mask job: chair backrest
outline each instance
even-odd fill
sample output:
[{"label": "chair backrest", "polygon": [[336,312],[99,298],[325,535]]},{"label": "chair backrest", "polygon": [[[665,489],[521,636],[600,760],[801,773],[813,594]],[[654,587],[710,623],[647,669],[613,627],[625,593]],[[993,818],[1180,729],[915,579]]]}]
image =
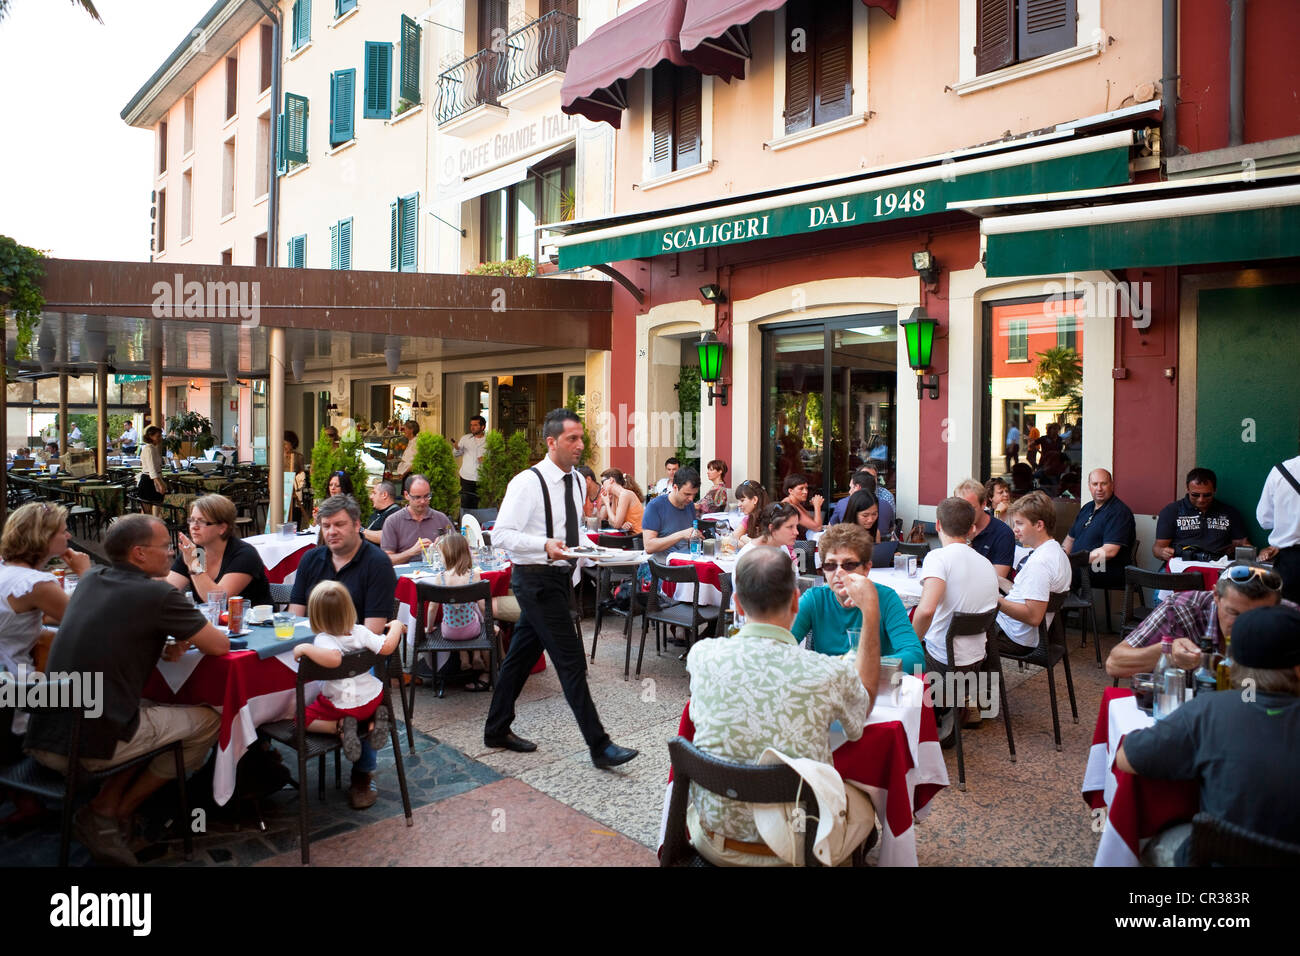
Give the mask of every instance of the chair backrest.
[{"label": "chair backrest", "polygon": [[282,583],[270,583],[269,588],[271,603],[275,606],[277,610],[282,610],[288,606],[290,602],[293,588],[292,584]]},{"label": "chair backrest", "polygon": [[873,546],[871,561],[873,568],[892,568],[895,554],[899,547],[899,543],[894,541],[883,541]]},{"label": "chair backrest", "polygon": [[417,580],[415,583],[418,599],[421,603],[462,604],[483,600],[490,604],[491,600],[491,584],[487,580],[459,586],[444,586]]},{"label": "chair backrest", "polygon": [[694,584],[691,604],[698,608],[700,601],[700,591],[697,566],[694,562],[684,565],[669,565],[656,560],[650,560],[647,564],[652,581],[647,606],[648,613],[654,613],[660,609],[661,601],[660,582],[672,582],[676,584]]},{"label": "chair backrest", "polygon": [[627,550],[640,550],[634,544],[635,536],[619,534],[611,534],[602,532],[598,534],[598,546],[605,548]]},{"label": "chair backrest", "polygon": [[1202,811],[1193,818],[1193,827],[1188,848],[1190,866],[1224,865],[1229,866],[1288,867],[1300,866],[1300,845],[1287,842],[1252,831],[1244,827],[1217,818]]},{"label": "chair backrest", "polygon": [[[685,812],[691,783],[724,797],[746,803],[799,803],[803,810],[804,820],[811,824],[818,814],[817,800],[810,787],[801,785],[801,777],[785,763],[762,766],[738,763],[708,754],[679,735],[668,743],[674,779],[661,866],[670,866],[685,849]],[[811,839],[804,839],[805,865],[818,866]]]},{"label": "chair backrest", "polygon": [[1079,596],[1086,600],[1090,598],[1091,592],[1091,582],[1090,551],[1082,550],[1069,555],[1070,566],[1079,574]]},{"label": "chair backrest", "polygon": [[719,575],[720,591],[720,600],[721,614],[723,618],[723,627],[720,635],[725,636],[727,628],[732,624],[734,617],[732,609],[733,587],[733,575],[729,572],[723,572]]},{"label": "chair backrest", "polygon": [[1136,599],[1145,587],[1156,591],[1165,590],[1177,592],[1184,591],[1205,591],[1205,582],[1200,573],[1193,571],[1174,573],[1150,571],[1130,564],[1125,569],[1125,589],[1122,625],[1136,623],[1139,619],[1134,615]]},{"label": "chair backrest", "polygon": [[[1065,639],[1064,631],[1063,618],[1060,612],[1065,600],[1069,595],[1069,591],[1051,592],[1043,619],[1039,625],[1039,646],[1044,647],[1053,642],[1052,637],[1059,635],[1061,644]],[[1050,625],[1047,619],[1051,618]]]},{"label": "chair backrest", "polygon": [[342,680],[363,674],[382,663],[384,655],[362,650],[343,654],[340,666],[330,669],[306,657],[300,658],[297,681],[299,685],[322,680]]},{"label": "chair backrest", "polygon": [[[87,686],[92,675],[73,673],[53,680],[44,674],[31,673],[24,679],[29,688],[25,695],[19,695],[17,686],[0,688],[0,732],[11,733],[13,715],[17,711],[20,698],[34,699],[34,693],[41,693],[42,709],[48,712],[65,712],[71,718],[66,753],[71,759],[79,755],[81,729],[86,710],[91,704],[91,688]],[[17,684],[19,678],[4,670],[0,675],[0,684]],[[75,784],[79,771],[79,760],[76,767],[70,759],[69,774]],[[42,690],[33,692],[30,688],[38,684],[44,685]]]},{"label": "chair backrest", "polygon": [[897,553],[901,553],[907,555],[913,555],[923,560],[930,550],[930,545],[921,543],[899,543],[897,546]]},{"label": "chair backrest", "polygon": [[966,636],[984,633],[987,638],[998,612],[996,605],[987,612],[953,612],[945,638],[945,643],[948,663],[951,667],[955,658],[954,649],[954,637],[959,636]]}]

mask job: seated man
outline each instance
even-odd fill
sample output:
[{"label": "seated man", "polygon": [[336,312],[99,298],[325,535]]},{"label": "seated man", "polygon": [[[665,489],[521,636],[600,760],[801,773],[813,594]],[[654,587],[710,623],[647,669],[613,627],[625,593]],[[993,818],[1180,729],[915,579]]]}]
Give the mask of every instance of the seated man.
[{"label": "seated man", "polygon": [[[89,569],[71,598],[50,653],[48,672],[103,674],[102,715],[82,723],[80,745],[81,766],[94,773],[176,741],[184,741],[184,766],[191,772],[201,767],[220,729],[220,716],[207,706],[166,706],[140,700],[145,684],[164,651],[166,638],[173,636],[180,642],[166,651],[169,660],[178,658],[191,643],[204,653],[217,655],[229,652],[228,636],[210,624],[181,592],[166,582],[172,551],[168,530],[160,519],[136,514],[115,520],[104,539],[104,548],[113,565]],[[75,815],[75,833],[97,861],[119,865],[134,865],[136,860],[127,843],[131,816],[146,798],[175,777],[174,756],[166,752],[145,765],[134,765],[108,778],[95,798]],[[66,770],[71,730],[70,714],[34,708],[24,745],[37,761],[60,772]]]},{"label": "seated man", "polygon": [[1015,536],[1021,545],[1032,549],[1032,553],[1023,564],[1009,593],[998,601],[999,650],[1006,654],[1023,656],[1027,650],[1037,647],[1039,639],[1038,628],[1044,621],[1051,595],[1069,590],[1071,569],[1066,553],[1054,539],[1055,511],[1051,499],[1042,491],[1035,491],[1011,503],[1010,512]]},{"label": "seated man", "polygon": [[[799,603],[796,579],[789,559],[778,548],[758,548],[744,556],[736,567],[736,603],[747,622],[732,639],[701,641],[691,649],[686,663],[690,676],[690,716],[695,728],[694,745],[709,754],[737,762],[755,762],[766,748],[830,764],[828,728],[838,720],[849,740],[859,739],[872,705],[872,697],[879,680],[878,610],[875,589],[863,574],[846,575],[845,589],[859,614],[862,627],[858,655],[832,657],[803,651],[789,629]],[[782,865],[782,861],[761,841],[751,807],[693,786],[686,820],[692,844],[705,859],[717,865]]]},{"label": "seated man", "polygon": [[1092,498],[1080,510],[1062,546],[1066,553],[1087,552],[1092,569],[1090,576],[1093,586],[1104,589],[1124,587],[1124,568],[1133,562],[1132,548],[1136,535],[1135,520],[1132,511],[1114,493],[1113,477],[1109,471],[1099,468],[1089,473],[1088,482]]},{"label": "seated man", "polygon": [[1186,669],[1198,668],[1201,658],[1198,641],[1208,634],[1219,652],[1223,650],[1224,638],[1232,638],[1234,622],[1238,616],[1252,609],[1276,606],[1280,602],[1292,608],[1296,605],[1281,599],[1282,580],[1276,572],[1261,565],[1233,564],[1221,574],[1212,591],[1190,591],[1173,593],[1163,601],[1131,632],[1110,651],[1106,663],[1107,673],[1114,677],[1126,677],[1139,673],[1153,672],[1161,656],[1160,643],[1165,635],[1174,638],[1173,653],[1175,664]]},{"label": "seated man", "polygon": [[1234,548],[1249,546],[1248,531],[1243,517],[1236,508],[1215,498],[1218,478],[1211,469],[1194,467],[1186,476],[1187,496],[1162,508],[1157,518],[1156,540],[1151,552],[1158,559],[1166,562],[1174,557],[1192,560],[1216,560],[1232,553]]},{"label": "seated man", "polygon": [[[870,570],[874,541],[866,530],[856,524],[842,523],[829,528],[818,541],[822,571],[829,586],[809,588],[800,598],[798,612],[791,629],[796,638],[801,641],[811,633],[813,640],[811,647],[821,654],[840,655],[851,650],[847,630],[862,627],[862,612],[847,586],[855,575],[866,576]],[[875,591],[879,622],[878,642],[882,656],[900,658],[904,674],[920,673],[924,666],[924,653],[901,600],[893,589],[871,582],[871,588]]]},{"label": "seated man", "polygon": [[402,509],[396,498],[396,489],[392,482],[382,480],[371,489],[370,496],[373,508],[372,517],[362,533],[366,540],[377,545],[381,544],[383,527],[389,517]]},{"label": "seated man", "polygon": [[[953,496],[939,503],[936,510],[936,529],[943,547],[928,552],[920,573],[923,584],[922,597],[911,622],[915,631],[922,635],[927,669],[941,672],[977,670],[986,655],[984,634],[954,636],[954,661],[948,661],[946,638],[954,613],[979,613],[993,610],[998,600],[997,576],[988,560],[973,550],[966,542],[977,512],[966,499]],[[967,705],[962,726],[977,727],[980,721],[979,707]],[[947,701],[949,708],[956,702]]]},{"label": "seated man", "polygon": [[953,489],[953,496],[966,500],[976,510],[970,532],[970,546],[991,563],[999,577],[1008,578],[1015,558],[1016,537],[1008,524],[995,520],[987,510],[987,491],[984,485],[968,477]]},{"label": "seated man", "polygon": [[[1127,734],[1117,753],[1115,763],[1120,770],[1155,779],[1198,781],[1201,811],[1256,833],[1300,845],[1300,816],[1293,811],[1300,802],[1300,752],[1294,744],[1300,737],[1300,613],[1294,608],[1272,607],[1251,610],[1241,615],[1234,628],[1232,682],[1235,687],[1253,687],[1253,693],[1234,691],[1201,694],[1153,726]],[[1143,858],[1159,865],[1186,864],[1186,838],[1192,832],[1190,823],[1169,828],[1146,847]]]},{"label": "seated man", "polygon": [[665,475],[662,477],[652,486],[650,494],[654,496],[658,496],[669,493],[674,484],[674,476],[680,466],[679,458],[671,457],[665,461]]},{"label": "seated man", "polygon": [[661,494],[646,504],[642,521],[642,531],[645,550],[649,554],[689,551],[691,539],[703,537],[695,526],[696,514],[693,502],[700,486],[700,476],[692,467],[674,468],[668,494]]},{"label": "seated man", "polygon": [[405,564],[421,554],[421,541],[431,542],[454,527],[446,515],[430,507],[431,493],[429,481],[423,475],[413,475],[407,492],[408,506],[393,513],[385,521],[381,531],[380,548],[388,554],[393,565]]}]

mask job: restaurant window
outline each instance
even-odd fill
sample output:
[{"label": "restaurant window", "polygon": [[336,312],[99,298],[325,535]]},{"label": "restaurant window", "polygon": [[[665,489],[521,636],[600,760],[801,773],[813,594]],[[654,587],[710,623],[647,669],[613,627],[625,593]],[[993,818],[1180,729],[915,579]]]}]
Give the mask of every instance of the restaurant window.
[{"label": "restaurant window", "polygon": [[167,135],[168,125],[166,121],[162,121],[159,125],[158,136],[158,174],[166,173],[167,167]]},{"label": "restaurant window", "polygon": [[192,90],[185,97],[183,103],[183,157],[194,150],[194,129],[195,95]]},{"label": "restaurant window", "polygon": [[166,189],[160,189],[157,194],[156,219],[156,252],[160,254],[166,251]]},{"label": "restaurant window", "polygon": [[480,262],[490,262],[516,258],[523,255],[535,257],[535,230],[538,225],[572,219],[575,184],[575,165],[571,152],[558,161],[530,169],[526,178],[515,185],[483,195],[481,200]]},{"label": "restaurant window", "polygon": [[974,0],[977,4],[976,35],[976,73],[980,75],[1011,65],[1070,48],[1076,45],[1077,0]]},{"label": "restaurant window", "polygon": [[221,213],[223,217],[233,214],[235,199],[236,152],[235,136],[223,142],[223,157],[221,191]]},{"label": "restaurant window", "polygon": [[272,26],[263,23],[260,28],[260,62],[259,93],[270,88],[272,81],[274,54],[273,40],[274,34]]},{"label": "restaurant window", "polygon": [[811,0],[792,0],[786,7],[786,36],[790,39],[785,52],[786,74],[784,118],[785,132],[789,134],[848,116],[852,105],[852,5],[838,0],[815,2]]},{"label": "restaurant window", "polygon": [[[982,476],[1007,476],[1016,462],[1016,456],[1008,456],[1006,439],[1013,425],[1019,433],[1018,462],[1027,468],[1020,491],[1038,487],[1054,497],[1066,492],[1078,496],[1081,472],[1083,432],[1076,426],[1082,415],[1082,375],[1085,343],[1076,298],[1037,297],[989,303],[984,306],[984,402],[982,411],[981,472]],[[1033,430],[1038,429],[1039,444],[1034,446]]]},{"label": "restaurant window", "polygon": [[225,116],[227,120],[232,118],[237,114],[238,96],[238,61],[237,56],[228,56],[225,61],[226,71],[226,101]]},{"label": "restaurant window", "polygon": [[659,176],[699,164],[702,160],[702,76],[697,70],[687,67],[679,67],[666,60],[654,68],[651,81],[651,141],[650,154],[651,176]]}]

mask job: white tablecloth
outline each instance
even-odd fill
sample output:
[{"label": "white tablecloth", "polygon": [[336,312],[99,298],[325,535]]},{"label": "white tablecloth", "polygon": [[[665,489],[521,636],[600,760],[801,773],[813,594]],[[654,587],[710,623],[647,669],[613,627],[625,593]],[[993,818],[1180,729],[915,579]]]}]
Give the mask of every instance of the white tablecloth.
[{"label": "white tablecloth", "polygon": [[[1129,696],[1111,699],[1108,709],[1108,737],[1105,744],[1095,744],[1091,747],[1082,788],[1083,792],[1102,790],[1106,806],[1110,805],[1115,794],[1116,778],[1112,769],[1118,743],[1127,733],[1154,725],[1154,719],[1137,707],[1137,698]],[[1094,863],[1095,866],[1138,866],[1139,861],[1127,844],[1111,824],[1107,815]]]},{"label": "white tablecloth", "polygon": [[902,600],[905,606],[910,608],[918,604],[922,593],[922,580],[919,575],[919,568],[917,577],[910,577],[905,571],[897,570],[890,568],[872,568],[869,573],[869,577],[873,582],[890,588],[896,592]]},{"label": "white tablecloth", "polygon": [[[308,550],[316,545],[317,534],[305,535],[283,536],[277,533],[248,536],[242,540],[254,547],[267,570],[271,571],[283,561],[297,553]],[[292,583],[296,575],[296,570],[284,576],[283,583]]]}]

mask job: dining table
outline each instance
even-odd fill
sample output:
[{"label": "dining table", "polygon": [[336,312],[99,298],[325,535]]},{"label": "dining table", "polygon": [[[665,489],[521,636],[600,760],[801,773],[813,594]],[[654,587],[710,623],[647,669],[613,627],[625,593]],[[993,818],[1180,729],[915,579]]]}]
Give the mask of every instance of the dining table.
[{"label": "dining table", "polygon": [[1115,755],[1127,733],[1154,725],[1152,716],[1139,709],[1133,691],[1127,688],[1105,688],[1103,695],[1082,785],[1082,797],[1092,811],[1094,831],[1100,830],[1101,836],[1093,866],[1139,866],[1143,844],[1169,826],[1191,820],[1199,808],[1199,789],[1196,782],[1152,779],[1124,772],[1114,766]]},{"label": "dining table", "polygon": [[252,535],[241,539],[254,547],[267,570],[268,580],[272,583],[292,584],[295,578],[297,569],[304,555],[317,544],[317,532],[314,528],[293,535],[285,535],[278,533]]},{"label": "dining table", "polygon": [[[934,712],[922,680],[912,675],[900,675],[899,684],[881,692],[875,701],[859,740],[848,740],[837,726],[828,729],[834,766],[844,780],[869,795],[880,823],[879,866],[918,866],[915,824],[927,817],[933,796],[950,784],[939,740]],[[695,731],[688,702],[681,715],[678,734],[693,741]],[[666,831],[672,775],[670,771],[660,828],[660,848]]]},{"label": "dining table", "polygon": [[[210,656],[192,648],[174,662],[159,661],[146,682],[142,697],[161,704],[207,705],[215,709],[221,717],[214,767],[213,796],[217,805],[225,805],[234,794],[238,761],[256,740],[258,725],[294,717],[298,663],[293,657],[292,648],[315,638],[305,618],[296,618],[293,638],[277,640],[272,627],[252,626],[247,628],[247,648]],[[318,692],[316,684],[306,687],[307,701],[313,700]]]}]

